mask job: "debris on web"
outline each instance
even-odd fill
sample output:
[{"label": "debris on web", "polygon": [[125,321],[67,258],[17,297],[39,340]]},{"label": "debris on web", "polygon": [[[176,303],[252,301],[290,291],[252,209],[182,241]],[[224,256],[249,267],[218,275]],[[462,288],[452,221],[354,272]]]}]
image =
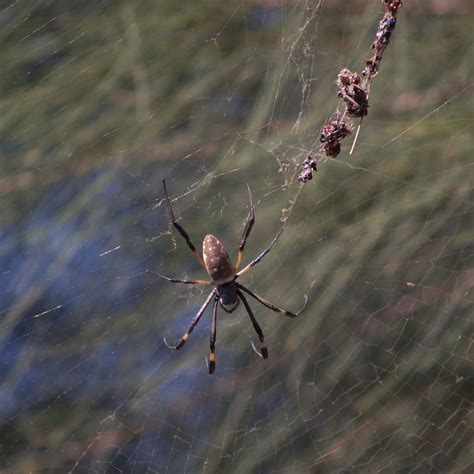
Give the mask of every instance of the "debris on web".
[{"label": "debris on web", "polygon": [[345,103],[345,110],[341,114],[338,110],[329,121],[323,125],[320,134],[321,147],[315,155],[308,156],[303,163],[303,168],[298,177],[299,182],[305,183],[311,180],[319,162],[318,157],[337,157],[341,150],[341,141],[352,132],[353,126],[352,119],[360,117],[360,121],[351,150],[351,155],[355,144],[363,117],[368,114],[369,100],[371,82],[379,71],[384,52],[390,41],[392,33],[396,25],[396,17],[399,9],[402,5],[402,0],[381,0],[387,10],[379,24],[372,47],[373,54],[366,61],[366,65],[361,75],[346,68],[342,69],[339,73],[336,82],[338,90],[337,96]]}]

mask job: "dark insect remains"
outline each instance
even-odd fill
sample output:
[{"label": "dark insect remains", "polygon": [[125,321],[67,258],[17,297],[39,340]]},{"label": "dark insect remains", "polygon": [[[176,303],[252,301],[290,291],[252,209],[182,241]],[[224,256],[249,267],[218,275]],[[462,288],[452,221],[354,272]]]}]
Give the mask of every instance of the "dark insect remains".
[{"label": "dark insect remains", "polygon": [[347,69],[342,69],[338,75],[337,81],[336,81],[338,89],[338,96],[346,103],[347,109],[347,114],[351,117],[363,117],[367,115],[368,111],[368,96],[363,84],[360,76],[357,72],[353,72]]},{"label": "dark insect remains", "polygon": [[175,345],[169,345],[165,338],[165,343],[170,349],[179,350],[186,342],[211,301],[213,302],[210,342],[210,354],[208,367],[210,375],[215,371],[215,350],[218,304],[225,312],[232,313],[238,306],[240,301],[242,301],[260,341],[261,351],[256,353],[264,359],[268,358],[268,351],[265,344],[263,333],[244,294],[246,293],[268,308],[282,315],[292,318],[296,317],[305,308],[307,301],[306,295],[304,305],[296,312],[291,312],[276,306],[239,283],[236,280],[258,263],[264,256],[268,254],[281,234],[282,228],[268,247],[249,263],[239,271],[240,266],[246,243],[255,221],[254,208],[250,190],[248,186],[249,202],[249,213],[239,246],[236,262],[234,266],[228,253],[220,241],[214,236],[210,234],[203,239],[203,258],[197,251],[188,234],[176,220],[170,202],[165,180],[163,180],[166,201],[169,217],[173,225],[185,240],[197,260],[209,275],[210,280],[190,280],[167,277],[149,270],[147,272],[171,282],[195,285],[213,285],[214,287],[193,319],[185,333]]}]

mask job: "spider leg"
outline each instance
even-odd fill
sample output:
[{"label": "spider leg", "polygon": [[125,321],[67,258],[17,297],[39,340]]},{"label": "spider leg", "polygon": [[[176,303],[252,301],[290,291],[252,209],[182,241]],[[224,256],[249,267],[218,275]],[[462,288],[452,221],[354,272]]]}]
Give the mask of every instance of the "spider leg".
[{"label": "spider leg", "polygon": [[265,359],[269,358],[268,357],[268,351],[264,341],[264,336],[262,331],[256,319],[248,302],[240,290],[237,290],[237,293],[243,303],[252,322],[254,328],[258,336],[260,341],[261,351],[260,355]]},{"label": "spider leg", "polygon": [[268,308],[276,312],[285,316],[293,318],[298,316],[305,308],[307,304],[307,297],[305,294],[305,300],[303,306],[295,313],[286,310],[278,307],[269,302],[260,296],[256,294],[244,286],[237,283],[238,288],[244,291]]},{"label": "spider leg", "polygon": [[246,266],[241,270],[237,273],[236,278],[245,273],[251,268],[257,264],[264,256],[268,254],[277,241],[281,234],[283,230],[283,226],[268,247],[254,259]]},{"label": "spider leg", "polygon": [[263,358],[263,356],[259,350],[255,347],[255,345],[251,339],[250,342],[250,343],[253,351],[261,358]]},{"label": "spider leg", "polygon": [[167,343],[166,338],[163,339],[168,348],[178,350],[185,344],[194,328],[196,326],[212,298],[216,296],[216,292],[214,289],[208,296],[196,315],[193,319],[188,328],[181,338],[174,346]]},{"label": "spider leg", "polygon": [[211,281],[205,280],[196,280],[192,279],[192,280],[185,279],[171,278],[154,272],[150,270],[146,270],[146,272],[153,275],[174,283],[179,283],[195,285],[211,285],[212,283]]},{"label": "spider leg", "polygon": [[247,239],[250,233],[255,222],[255,216],[253,202],[250,187],[247,185],[249,197],[249,213],[246,224],[244,229],[239,247],[237,258],[235,266],[235,271],[237,271],[240,266],[243,254]]},{"label": "spider leg", "polygon": [[215,369],[215,346],[216,338],[217,320],[218,298],[217,295],[214,300],[213,306],[212,317],[212,321],[210,337],[210,349],[209,364],[208,368],[209,370],[209,374],[213,374]]},{"label": "spider leg", "polygon": [[206,269],[204,262],[201,256],[197,251],[189,236],[182,226],[176,221],[171,205],[167,189],[165,180],[163,178],[163,183],[166,199],[166,203],[170,220],[174,226],[185,240],[188,246],[191,250],[198,261],[203,268]]}]

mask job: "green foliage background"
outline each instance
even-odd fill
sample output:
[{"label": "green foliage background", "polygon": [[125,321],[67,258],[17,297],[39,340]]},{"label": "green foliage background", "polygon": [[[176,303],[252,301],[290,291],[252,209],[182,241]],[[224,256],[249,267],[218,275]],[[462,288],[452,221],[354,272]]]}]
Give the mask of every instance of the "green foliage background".
[{"label": "green foliage background", "polygon": [[[313,180],[301,188],[296,179],[303,159],[317,148],[320,127],[338,105],[334,81],[341,66],[361,70],[383,9],[381,1],[284,2],[142,2],[92,1],[6,2],[0,7],[2,71],[0,78],[1,214],[1,387],[0,466],[3,472],[466,472],[472,460],[473,337],[472,62],[472,2],[405,2],[394,36],[372,88],[369,111],[354,154],[348,157],[347,143],[338,160],[324,162]],[[230,250],[237,244],[246,214],[246,182],[252,187],[258,219],[247,249],[247,258],[256,254],[286,222],[285,231],[271,254],[244,281],[273,302],[295,309],[308,293],[309,307],[297,321],[284,321],[253,303],[269,344],[270,360],[261,362],[250,349],[249,338],[256,339],[243,311],[219,319],[216,375],[210,378],[204,365],[209,317],[180,353],[168,353],[161,338],[179,336],[205,296],[201,290],[166,285],[143,274],[147,267],[171,275],[203,275],[182,241],[170,232],[162,200],[161,178],[166,177],[178,213],[197,244],[206,233],[216,234]]]}]

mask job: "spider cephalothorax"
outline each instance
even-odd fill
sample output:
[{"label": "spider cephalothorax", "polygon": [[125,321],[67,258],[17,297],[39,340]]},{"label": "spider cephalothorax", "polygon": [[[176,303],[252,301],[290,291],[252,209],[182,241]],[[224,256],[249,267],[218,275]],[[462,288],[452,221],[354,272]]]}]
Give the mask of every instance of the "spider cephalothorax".
[{"label": "spider cephalothorax", "polygon": [[268,308],[280,314],[290,317],[296,317],[304,308],[306,304],[306,296],[304,306],[295,313],[279,308],[253,292],[236,281],[239,277],[259,262],[271,249],[281,234],[281,229],[268,247],[239,272],[239,269],[246,242],[255,221],[252,198],[249,187],[249,214],[239,246],[236,262],[233,266],[230,256],[220,241],[214,236],[210,234],[205,237],[203,243],[203,259],[198,253],[188,234],[176,220],[172,209],[164,180],[163,179],[167,208],[171,222],[186,241],[188,246],[209,276],[209,280],[187,280],[167,277],[148,270],[148,272],[171,282],[196,285],[213,285],[214,287],[199,310],[185,333],[175,345],[171,346],[165,341],[168,347],[177,350],[181,348],[188,339],[190,334],[199,321],[212,299],[213,305],[210,344],[209,373],[213,373],[215,369],[215,347],[218,303],[227,313],[232,313],[242,301],[260,341],[261,349],[259,355],[265,359],[269,356],[265,345],[263,333],[257,321],[243,292],[251,296]]}]

